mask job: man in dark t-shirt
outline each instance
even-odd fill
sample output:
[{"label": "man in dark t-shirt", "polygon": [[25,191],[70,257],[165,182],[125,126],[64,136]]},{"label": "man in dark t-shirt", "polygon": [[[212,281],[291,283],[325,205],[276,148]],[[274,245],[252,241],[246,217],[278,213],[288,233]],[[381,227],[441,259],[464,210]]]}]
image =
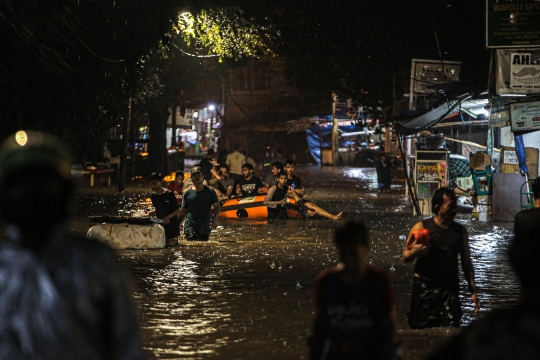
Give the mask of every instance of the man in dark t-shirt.
[{"label": "man in dark t-shirt", "polygon": [[312,202],[303,200],[304,189],[302,185],[301,179],[294,175],[294,172],[296,164],[293,160],[287,160],[285,163],[285,171],[287,175],[287,179],[288,193],[289,197],[293,198],[300,207],[310,216],[317,214],[324,217],[334,220],[338,220],[342,217],[343,213],[341,211],[337,214],[332,214],[326,210]]},{"label": "man in dark t-shirt", "polygon": [[268,192],[264,201],[264,203],[268,208],[268,219],[287,219],[287,212],[285,206],[287,203],[287,196],[288,188],[286,185],[287,174],[282,171],[276,175],[277,184],[271,187]]},{"label": "man in dark t-shirt", "polygon": [[157,219],[161,219],[165,222],[161,224],[165,229],[167,241],[167,246],[175,246],[178,244],[179,228],[180,223],[177,214],[180,212],[178,203],[174,193],[171,191],[163,187],[163,178],[161,174],[157,173],[152,173],[150,176],[150,188],[154,193],[150,196],[154,210],[149,214],[155,215]]},{"label": "man in dark t-shirt", "polygon": [[492,310],[448,340],[426,358],[427,360],[474,359],[540,359],[540,343],[537,335],[540,328],[540,270],[538,266],[538,254],[540,250],[540,243],[537,238],[540,231],[540,177],[533,184],[534,203],[532,208],[520,211],[515,217],[514,226],[514,237],[510,240],[508,250],[508,257],[521,282],[521,292],[519,302],[509,308]]},{"label": "man in dark t-shirt", "polygon": [[[464,277],[468,283],[474,308],[474,313],[478,313],[481,304],[478,297],[474,279],[474,270],[470,254],[468,234],[466,228],[454,221],[457,210],[456,197],[452,189],[443,187],[436,191],[432,199],[432,210],[435,215],[431,218],[417,223],[410,230],[403,253],[404,262],[415,262],[415,274],[413,281],[411,308],[408,315],[408,321],[411,328],[420,328],[450,326],[458,327],[460,325],[461,311],[458,295],[459,291],[458,256],[460,257]],[[439,311],[443,307],[445,311]]]},{"label": "man in dark t-shirt", "polygon": [[264,186],[261,181],[257,176],[252,175],[253,168],[252,164],[247,163],[242,166],[243,178],[237,182],[237,194],[243,197],[257,196],[260,188]]}]

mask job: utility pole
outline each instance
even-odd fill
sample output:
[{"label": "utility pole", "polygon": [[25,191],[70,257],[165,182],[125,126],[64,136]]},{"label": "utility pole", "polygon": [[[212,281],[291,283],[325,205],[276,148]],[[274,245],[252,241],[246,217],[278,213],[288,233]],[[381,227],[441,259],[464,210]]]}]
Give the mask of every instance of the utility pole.
[{"label": "utility pole", "polygon": [[[339,133],[338,120],[336,114],[336,108],[337,96],[333,91],[332,96],[332,166],[339,166]],[[322,151],[321,153],[321,161],[322,159]]]},{"label": "utility pole", "polygon": [[127,151],[129,132],[131,116],[132,108],[132,97],[130,97],[128,104],[128,112],[127,117],[123,119],[122,124],[122,147],[120,163],[120,171],[118,184],[117,191],[119,192],[123,192],[125,188],[126,175],[127,171],[127,155],[128,151]]}]

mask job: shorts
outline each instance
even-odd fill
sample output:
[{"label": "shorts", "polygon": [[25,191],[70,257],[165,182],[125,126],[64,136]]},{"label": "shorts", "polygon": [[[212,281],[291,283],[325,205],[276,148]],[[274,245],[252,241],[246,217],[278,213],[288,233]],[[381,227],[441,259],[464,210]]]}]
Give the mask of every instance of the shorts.
[{"label": "shorts", "polygon": [[186,229],[184,233],[187,241],[208,241],[209,239],[210,233],[206,234],[199,234],[196,230],[192,229]]}]

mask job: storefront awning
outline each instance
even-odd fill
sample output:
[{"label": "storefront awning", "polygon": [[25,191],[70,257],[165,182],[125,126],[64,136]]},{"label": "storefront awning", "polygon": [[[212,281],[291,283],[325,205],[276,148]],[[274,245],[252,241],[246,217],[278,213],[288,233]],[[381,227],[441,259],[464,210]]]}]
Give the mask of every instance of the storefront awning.
[{"label": "storefront awning", "polygon": [[431,111],[411,120],[404,124],[396,123],[395,128],[396,132],[401,135],[412,135],[424,130],[426,130],[434,126],[459,109],[461,102],[460,100],[453,100],[443,104]]}]

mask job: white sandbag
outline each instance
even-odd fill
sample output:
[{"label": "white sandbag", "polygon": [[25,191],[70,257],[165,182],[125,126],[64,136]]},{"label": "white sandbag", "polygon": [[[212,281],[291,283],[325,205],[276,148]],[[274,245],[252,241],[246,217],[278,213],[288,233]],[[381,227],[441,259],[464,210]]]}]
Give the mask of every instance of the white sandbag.
[{"label": "white sandbag", "polygon": [[164,248],[166,243],[166,237],[164,228],[158,224],[143,225],[121,224],[112,224],[109,223],[92,226],[87,233],[87,237],[105,242],[115,249],[153,249]]}]

